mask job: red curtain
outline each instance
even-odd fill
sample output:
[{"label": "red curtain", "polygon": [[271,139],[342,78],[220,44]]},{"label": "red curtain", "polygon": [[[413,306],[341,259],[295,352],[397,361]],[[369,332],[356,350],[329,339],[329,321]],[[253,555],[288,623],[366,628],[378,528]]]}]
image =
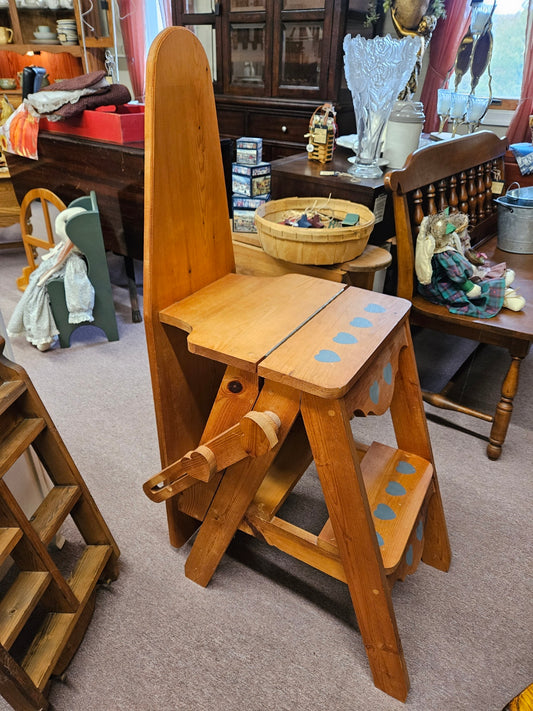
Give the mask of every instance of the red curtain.
[{"label": "red curtain", "polygon": [[530,3],[528,13],[528,17],[526,29],[526,35],[524,61],[524,66],[520,100],[512,119],[507,133],[507,137],[510,143],[527,142],[531,142],[531,133],[529,129],[528,121],[529,115],[533,115],[533,7]]},{"label": "red curtain", "polygon": [[134,97],[134,99],[144,102],[145,80],[145,24],[144,20],[145,14],[145,0],[119,0],[120,23],[124,46]]},{"label": "red curtain", "polygon": [[428,133],[438,129],[439,121],[437,114],[437,90],[443,87],[449,73],[454,65],[456,54],[462,39],[468,29],[470,18],[470,0],[446,0],[445,4],[447,19],[440,19],[430,41],[429,64],[421,95],[421,100],[423,104],[426,118],[424,129]]}]

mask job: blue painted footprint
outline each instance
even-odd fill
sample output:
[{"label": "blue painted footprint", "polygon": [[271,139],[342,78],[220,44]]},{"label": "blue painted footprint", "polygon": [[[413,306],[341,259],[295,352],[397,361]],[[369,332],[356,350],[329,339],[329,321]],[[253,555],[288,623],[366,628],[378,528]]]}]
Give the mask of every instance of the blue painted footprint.
[{"label": "blue painted footprint", "polygon": [[350,323],[350,325],[359,328],[369,328],[373,326],[373,323],[369,320],[365,318],[361,317],[355,317]]},{"label": "blue painted footprint", "polygon": [[369,313],[382,313],[386,311],[385,307],[375,303],[369,303],[365,308],[364,310]]},{"label": "blue painted footprint", "polygon": [[332,363],[339,362],[341,359],[339,355],[335,351],[324,349],[319,351],[319,353],[314,356],[315,360],[325,363]]},{"label": "blue painted footprint", "polygon": [[404,460],[400,460],[396,468],[396,472],[403,474],[412,474],[416,472],[416,468],[408,462]]},{"label": "blue painted footprint", "polygon": [[347,332],[339,332],[333,339],[333,341],[339,344],[354,344],[358,342],[358,339],[353,335]]}]

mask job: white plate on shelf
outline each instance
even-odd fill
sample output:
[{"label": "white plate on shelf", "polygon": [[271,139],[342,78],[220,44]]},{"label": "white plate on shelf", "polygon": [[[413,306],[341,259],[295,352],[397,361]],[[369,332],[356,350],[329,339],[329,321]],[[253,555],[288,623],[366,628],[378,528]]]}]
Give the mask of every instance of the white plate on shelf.
[{"label": "white plate on shelf", "polygon": [[358,138],[356,134],[350,134],[352,135],[339,136],[336,140],[336,144],[344,148],[356,150],[358,145]]},{"label": "white plate on shelf", "polygon": [[60,44],[59,40],[57,38],[53,39],[34,39],[32,43],[36,44],[51,45],[56,45]]}]

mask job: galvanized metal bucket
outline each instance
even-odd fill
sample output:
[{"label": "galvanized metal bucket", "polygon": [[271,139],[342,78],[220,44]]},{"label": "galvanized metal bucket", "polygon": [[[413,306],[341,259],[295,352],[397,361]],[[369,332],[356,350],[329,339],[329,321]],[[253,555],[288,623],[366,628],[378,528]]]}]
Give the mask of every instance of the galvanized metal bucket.
[{"label": "galvanized metal bucket", "polygon": [[498,246],[501,250],[514,253],[533,254],[533,188],[519,188],[510,191],[495,200],[498,205]]}]

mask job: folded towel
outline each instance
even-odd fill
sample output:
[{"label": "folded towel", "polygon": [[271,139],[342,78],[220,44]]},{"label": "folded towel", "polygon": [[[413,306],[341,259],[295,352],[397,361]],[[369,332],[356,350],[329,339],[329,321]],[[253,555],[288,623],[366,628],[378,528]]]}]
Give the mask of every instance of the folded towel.
[{"label": "folded towel", "polygon": [[41,89],[41,91],[75,91],[90,88],[100,83],[105,78],[106,74],[105,69],[92,72],[72,78],[65,79],[60,82],[55,82]]},{"label": "folded towel", "polygon": [[94,94],[82,96],[75,104],[67,103],[56,111],[55,115],[65,119],[77,116],[85,110],[90,110],[100,106],[117,105],[128,103],[131,99],[131,95],[129,90],[125,85],[119,84],[111,84],[109,91],[103,94]]}]

